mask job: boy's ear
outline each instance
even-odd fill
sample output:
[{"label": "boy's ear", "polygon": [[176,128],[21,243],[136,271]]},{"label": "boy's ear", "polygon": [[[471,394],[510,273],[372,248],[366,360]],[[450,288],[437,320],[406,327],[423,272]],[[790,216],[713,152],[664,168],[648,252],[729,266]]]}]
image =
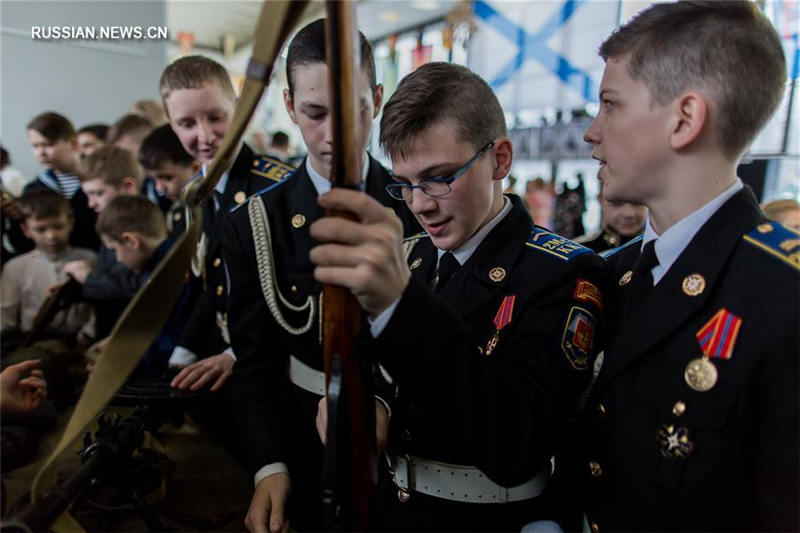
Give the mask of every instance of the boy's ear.
[{"label": "boy's ear", "polygon": [[121,234],[122,239],[121,243],[125,246],[133,250],[138,250],[142,244],[140,235],[136,232],[130,231],[126,231]]},{"label": "boy's ear", "polygon": [[507,138],[504,137],[497,140],[493,149],[490,149],[489,153],[494,152],[494,157],[496,166],[492,178],[494,180],[502,180],[507,176],[511,168],[513,160],[513,147],[511,141]]},{"label": "boy's ear", "polygon": [[707,101],[704,95],[697,91],[690,91],[677,98],[675,102],[675,113],[676,121],[670,136],[670,145],[673,150],[681,150],[696,141],[704,129],[706,125],[708,114],[708,106]]},{"label": "boy's ear", "polygon": [[68,141],[73,151],[79,151],[79,148],[77,135],[73,135],[69,141]]},{"label": "boy's ear", "polygon": [[373,92],[373,101],[374,109],[372,118],[374,119],[380,114],[381,106],[383,102],[384,89],[382,84],[378,84]]},{"label": "boy's ear", "polygon": [[284,101],[287,112],[291,120],[297,125],[297,121],[292,96],[288,89],[284,89],[283,92]]}]

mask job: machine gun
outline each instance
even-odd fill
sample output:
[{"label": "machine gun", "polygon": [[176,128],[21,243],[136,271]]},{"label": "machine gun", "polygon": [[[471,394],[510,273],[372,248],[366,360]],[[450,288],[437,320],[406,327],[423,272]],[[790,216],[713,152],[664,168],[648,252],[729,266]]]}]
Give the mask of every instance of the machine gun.
[{"label": "machine gun", "polygon": [[48,531],[59,516],[89,494],[112,484],[124,498],[128,499],[150,530],[163,531],[168,530],[144,501],[138,489],[142,484],[143,471],[142,462],[148,459],[133,455],[141,449],[146,431],[154,431],[161,424],[148,407],[137,407],[131,414],[123,419],[117,414],[110,420],[103,412],[98,419],[98,428],[93,439],[88,431],[84,437],[80,468],[38,501],[0,527],[3,532],[25,532]]}]

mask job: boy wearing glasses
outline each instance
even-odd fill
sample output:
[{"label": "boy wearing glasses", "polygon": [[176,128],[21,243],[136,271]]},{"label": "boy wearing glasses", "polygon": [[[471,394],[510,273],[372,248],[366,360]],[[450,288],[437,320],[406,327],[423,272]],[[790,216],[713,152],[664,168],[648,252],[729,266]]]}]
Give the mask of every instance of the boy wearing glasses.
[{"label": "boy wearing glasses", "polygon": [[371,352],[390,374],[396,392],[389,431],[388,458],[393,479],[384,483],[386,508],[381,515],[385,528],[404,531],[426,530],[517,531],[530,521],[559,518],[550,480],[554,456],[561,450],[568,424],[580,394],[589,382],[594,357],[603,342],[603,261],[590,250],[535,226],[518,197],[502,194],[502,180],[510,171],[513,155],[501,106],[486,82],[463,66],[432,62],[407,75],[385,107],[381,125],[381,142],[392,159],[394,183],[386,189],[403,200],[427,233],[403,242],[401,225],[374,200],[353,191],[336,189],[318,199],[322,207],[352,210],[359,222],[325,217],[311,225],[311,236],[321,243],[310,251],[317,281],[350,287],[370,319]]}]

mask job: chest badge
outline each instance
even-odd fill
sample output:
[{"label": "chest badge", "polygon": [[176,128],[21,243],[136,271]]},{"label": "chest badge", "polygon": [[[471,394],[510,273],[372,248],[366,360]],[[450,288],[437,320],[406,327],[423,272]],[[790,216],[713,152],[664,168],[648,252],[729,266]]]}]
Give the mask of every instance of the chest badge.
[{"label": "chest badge", "polygon": [[412,263],[410,265],[410,269],[413,270],[419,267],[423,261],[421,257],[417,257],[419,258],[414,259]]},{"label": "chest badge", "polygon": [[628,284],[631,280],[633,274],[632,270],[629,270],[622,275],[618,282],[619,286],[623,286]]},{"label": "chest badge", "polygon": [[306,217],[302,214],[297,213],[293,216],[291,220],[291,223],[294,228],[297,229],[301,228],[306,222]]},{"label": "chest badge", "polygon": [[490,270],[489,275],[490,280],[496,283],[501,282],[506,276],[506,270],[501,267],[495,267]]},{"label": "chest badge", "polygon": [[243,191],[237,191],[234,196],[234,200],[236,204],[242,204],[246,199],[246,193]]},{"label": "chest badge", "polygon": [[670,460],[679,459],[685,459],[693,451],[693,444],[690,439],[688,429],[684,427],[676,428],[674,425],[666,424],[659,427],[657,431],[657,440],[662,456]]},{"label": "chest badge", "polygon": [[682,283],[682,289],[685,294],[692,297],[700,295],[704,291],[706,284],[705,278],[701,274],[694,273],[685,277]]}]

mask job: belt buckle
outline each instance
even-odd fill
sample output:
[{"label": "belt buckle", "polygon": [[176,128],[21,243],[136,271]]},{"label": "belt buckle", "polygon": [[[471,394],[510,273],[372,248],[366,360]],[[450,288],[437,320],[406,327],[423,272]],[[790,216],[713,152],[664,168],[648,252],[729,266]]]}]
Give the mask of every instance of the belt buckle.
[{"label": "belt buckle", "polygon": [[410,454],[402,454],[402,458],[405,460],[406,476],[405,475],[406,480],[405,487],[401,486],[397,478],[397,466],[400,462],[395,459],[394,461],[390,461],[390,471],[393,481],[398,488],[397,494],[398,500],[402,503],[406,502],[411,498],[411,493],[414,489],[414,473],[412,460]]}]

